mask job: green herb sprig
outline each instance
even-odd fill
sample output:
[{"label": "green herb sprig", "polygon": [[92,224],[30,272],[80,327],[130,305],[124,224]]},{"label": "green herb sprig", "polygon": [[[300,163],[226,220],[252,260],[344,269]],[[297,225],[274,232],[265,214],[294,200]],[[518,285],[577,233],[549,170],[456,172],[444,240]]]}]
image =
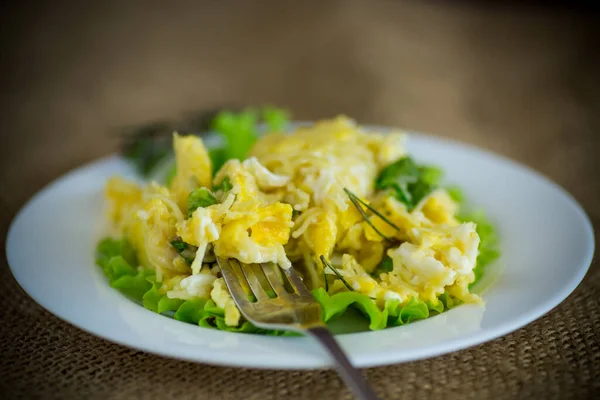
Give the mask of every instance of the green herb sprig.
[{"label": "green herb sprig", "polygon": [[[289,122],[289,111],[271,106],[266,106],[257,109],[223,108],[203,110],[191,113],[186,117],[177,121],[166,120],[153,122],[132,129],[128,129],[122,134],[125,138],[122,149],[123,156],[131,162],[143,177],[148,178],[153,174],[157,167],[173,155],[172,146],[172,136],[174,131],[183,134],[201,135],[212,129],[222,137],[225,143],[221,146],[209,149],[209,153],[213,166],[213,173],[217,172],[226,161],[233,158],[245,159],[258,136],[260,129],[260,123],[264,123],[269,132],[285,130]],[[171,166],[166,175],[168,181],[174,174],[174,170]]]},{"label": "green herb sprig", "polygon": [[386,217],[360,198],[355,194],[348,189],[344,188],[345,193],[347,194],[350,200],[355,207],[359,212],[365,221],[372,227],[375,232],[381,236],[384,240],[393,241],[393,239],[382,233],[372,222],[369,217],[364,210],[362,206],[366,208],[390,226],[397,230],[401,229]]},{"label": "green herb sprig", "polygon": [[325,271],[325,268],[330,268],[335,274],[343,283],[350,291],[354,291],[354,290],[336,268],[326,259],[324,255],[321,255],[320,258],[321,261]]}]

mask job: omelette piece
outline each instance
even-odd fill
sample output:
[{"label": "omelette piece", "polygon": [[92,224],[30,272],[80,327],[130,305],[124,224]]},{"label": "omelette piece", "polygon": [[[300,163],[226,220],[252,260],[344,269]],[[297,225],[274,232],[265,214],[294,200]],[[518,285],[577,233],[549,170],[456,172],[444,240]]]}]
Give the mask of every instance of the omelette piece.
[{"label": "omelette piece", "polygon": [[336,214],[329,213],[322,208],[314,207],[302,214],[295,222],[296,228],[292,234],[292,238],[298,238],[305,243],[307,248],[315,254],[317,259],[322,255],[329,258],[335,246],[337,238],[337,221]]},{"label": "omelette piece", "polygon": [[212,179],[212,167],[210,158],[206,149],[202,141],[199,137],[191,135],[187,136],[180,136],[174,133],[173,143],[176,160],[176,173],[171,185],[171,191],[176,202],[179,206],[181,210],[185,210],[187,206],[187,199],[191,191],[199,187],[205,187],[210,188]]},{"label": "omelette piece", "polygon": [[295,228],[291,235],[293,242],[287,249],[293,249],[290,256],[297,261],[302,261],[306,278],[305,284],[310,288],[315,288],[324,285],[323,274],[323,266],[319,258],[322,256],[329,258],[333,252],[336,244],[338,231],[337,220],[337,215],[333,213],[329,213],[325,210],[319,207],[313,207],[299,215],[294,224]]},{"label": "omelette piece", "polygon": [[[422,212],[413,210],[413,212],[408,211],[406,205],[400,202],[394,197],[388,195],[374,200],[372,205],[399,229],[395,228],[382,219],[375,216],[370,217],[370,222],[380,232],[387,237],[394,238],[400,241],[410,240],[413,229],[418,228],[428,223]],[[373,229],[371,225],[364,221],[362,223],[365,233],[366,239],[370,241],[383,241],[383,237]]]},{"label": "omelette piece", "polygon": [[224,310],[224,318],[226,326],[238,326],[240,322],[241,314],[231,296],[223,279],[224,278],[219,278],[213,281],[213,287],[210,293],[210,298],[214,301],[216,305]]},{"label": "omelette piece", "polygon": [[251,174],[255,177],[258,186],[262,189],[270,189],[279,188],[284,186],[290,181],[289,177],[275,174],[270,171],[260,163],[256,157],[252,157],[247,159],[242,163],[245,169]]},{"label": "omelette piece", "polygon": [[179,255],[170,243],[176,232],[175,227],[177,220],[170,211],[168,206],[160,199],[153,198],[143,204],[136,212],[134,221],[128,231],[128,237],[135,249],[137,249],[138,260],[143,267],[156,270],[156,277],[159,282],[166,276],[189,271],[189,267],[184,263],[175,261],[180,259]]},{"label": "omelette piece", "polygon": [[[458,211],[458,206],[450,197],[445,189],[437,189],[425,197],[420,202],[410,213],[405,205],[392,196],[386,195],[374,199],[373,205],[380,212],[399,229],[396,229],[381,218],[374,216],[370,217],[370,222],[382,233],[388,237],[397,239],[401,241],[412,240],[414,239],[413,231],[422,227],[431,227],[439,225],[448,225],[453,226],[459,224],[456,215]],[[373,229],[371,225],[366,222],[360,222],[363,224],[366,239],[370,241],[382,241],[383,237]]]},{"label": "omelette piece", "polygon": [[[460,294],[461,290],[468,294],[468,284],[474,281],[473,270],[476,264],[480,239],[476,231],[474,223],[469,222],[456,226],[438,226],[434,228],[423,228],[414,231],[415,243],[407,242],[401,244],[398,248],[389,250],[388,255],[393,259],[393,270],[389,273],[382,277],[382,281],[387,281],[390,285],[402,283],[412,286],[418,293],[421,300],[437,303],[437,297],[444,293],[447,287],[457,286],[462,289],[454,289],[455,294]],[[473,301],[473,296],[466,298],[458,298],[464,301]]]},{"label": "omelette piece", "polygon": [[192,214],[191,218],[177,224],[176,229],[177,234],[184,242],[192,245],[198,248],[193,262],[191,268],[193,274],[198,274],[202,268],[205,255],[208,245],[216,241],[220,238],[222,227],[222,222],[225,215],[231,207],[235,199],[235,194],[232,193],[227,196],[223,202],[207,207],[198,207]]},{"label": "omelette piece", "polygon": [[[377,135],[373,136],[359,129],[354,121],[342,116],[334,119],[319,122],[312,126],[298,128],[293,135],[271,134],[258,141],[253,150],[253,155],[267,168],[277,174],[290,177],[292,185],[290,189],[302,191],[310,196],[309,206],[321,207],[331,212],[345,211],[349,204],[347,196],[343,190],[344,186],[361,196],[366,196],[373,192],[373,183],[378,171],[377,157],[373,150]],[[297,204],[303,209],[302,204]],[[302,198],[301,192],[298,197]]]},{"label": "omelette piece", "polygon": [[210,297],[216,277],[208,271],[209,272],[183,277],[179,276],[177,281],[173,282],[172,287],[166,294],[168,298],[176,298],[184,300],[192,300],[197,298],[201,298],[205,299]]},{"label": "omelette piece", "polygon": [[369,138],[370,142],[369,144],[374,154],[377,164],[380,169],[389,165],[407,154],[405,149],[406,135],[405,133],[399,130],[394,130],[385,135],[375,134],[371,134]]},{"label": "omelette piece", "polygon": [[290,205],[281,203],[259,206],[242,216],[239,212],[233,220],[226,216],[227,221],[222,224],[221,237],[214,245],[214,251],[216,255],[222,257],[235,258],[244,263],[258,263],[273,262],[286,269],[291,267],[291,263],[285,254],[284,245],[288,242],[292,220],[292,209]]},{"label": "omelette piece", "polygon": [[187,272],[189,269],[183,260],[169,243],[175,235],[175,224],[184,218],[178,207],[170,197],[169,189],[152,182],[144,187],[118,178],[108,180],[105,191],[114,228],[119,231],[119,235],[128,239],[135,248],[140,265],[144,267],[156,270],[157,280],[161,281],[164,276]]},{"label": "omelette piece", "polygon": [[451,198],[445,189],[437,189],[424,198],[415,208],[414,212],[420,212],[433,224],[439,224],[456,225],[459,223],[456,217],[459,207]]},{"label": "omelette piece", "polygon": [[288,179],[273,175],[255,159],[244,165],[237,160],[230,160],[222,168],[215,178],[215,182],[218,186],[227,178],[232,187],[225,193],[223,202],[203,208],[196,209],[191,218],[179,224],[176,232],[185,242],[199,247],[192,265],[192,272],[197,275],[200,271],[207,246],[212,242],[214,254],[221,257],[237,259],[245,263],[275,262],[283,268],[288,268],[292,265],[287,257],[283,246],[288,242],[292,224],[292,207],[288,204],[273,201],[269,194],[261,190],[260,185],[265,189],[277,187],[285,183]]},{"label": "omelette piece", "polygon": [[[322,285],[322,267],[319,256],[330,257],[336,246],[362,218],[350,201],[344,187],[363,199],[373,195],[375,179],[382,167],[395,157],[399,157],[405,153],[403,145],[404,135],[398,132],[388,135],[364,131],[351,119],[341,116],[333,119],[321,121],[311,126],[298,128],[292,135],[270,134],[259,140],[253,150],[253,155],[267,168],[275,174],[291,177],[285,188],[283,200],[290,203],[300,214],[294,222],[295,226],[289,248],[293,250],[294,260],[304,260],[304,267],[313,282],[313,287]],[[380,261],[382,245],[373,247],[375,254],[364,252],[358,256],[372,269]]]},{"label": "omelette piece", "polygon": [[119,177],[113,177],[108,180],[105,186],[105,196],[107,200],[109,218],[122,235],[122,231],[129,222],[132,214],[138,208],[142,200],[143,191],[141,187],[134,183],[125,180]]}]

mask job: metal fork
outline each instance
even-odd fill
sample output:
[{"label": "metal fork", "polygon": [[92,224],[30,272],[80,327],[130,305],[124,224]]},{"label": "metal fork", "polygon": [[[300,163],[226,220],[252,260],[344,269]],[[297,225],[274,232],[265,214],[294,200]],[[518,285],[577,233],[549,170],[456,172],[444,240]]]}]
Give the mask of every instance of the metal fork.
[{"label": "metal fork", "polygon": [[[293,268],[283,270],[273,263],[255,264],[250,265],[241,263],[237,260],[217,257],[217,261],[224,279],[234,300],[244,317],[256,326],[267,329],[290,330],[310,335],[319,341],[329,352],[334,359],[336,368],[344,381],[352,390],[357,398],[365,400],[377,399],[375,394],[357,369],[352,366],[345,354],[321,319],[321,307],[308,290],[300,277]],[[270,297],[258,276],[261,270],[264,275],[275,296]],[[285,273],[289,286],[293,293],[288,292],[282,279],[281,270]]]}]

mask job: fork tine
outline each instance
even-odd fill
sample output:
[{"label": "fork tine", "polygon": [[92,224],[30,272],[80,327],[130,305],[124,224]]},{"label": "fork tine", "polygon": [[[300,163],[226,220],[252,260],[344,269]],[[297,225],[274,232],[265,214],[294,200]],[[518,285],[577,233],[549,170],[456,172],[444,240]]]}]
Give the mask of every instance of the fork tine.
[{"label": "fork tine", "polygon": [[[238,263],[251,288],[254,295],[258,301],[270,299],[265,290],[262,286],[255,273],[252,269],[251,265],[243,263]],[[236,260],[232,262],[238,262]]]},{"label": "fork tine", "polygon": [[288,294],[285,288],[282,283],[280,275],[275,271],[280,267],[272,262],[270,263],[262,263],[261,266],[264,273],[274,292],[279,296],[284,296]]},{"label": "fork tine", "polygon": [[240,285],[243,289],[247,296],[253,296],[253,293],[241,268],[239,261],[235,259],[229,259],[228,261],[234,273],[236,278]]},{"label": "fork tine", "polygon": [[302,296],[307,296],[312,298],[312,296],[300,277],[296,272],[293,267],[289,268],[284,270],[284,271],[291,285],[298,294]]},{"label": "fork tine", "polygon": [[248,295],[240,283],[240,280],[234,271],[230,261],[230,259],[224,259],[220,257],[217,257],[217,262],[220,268],[223,277],[231,293],[232,297],[238,306],[240,308],[249,303],[248,299]]}]

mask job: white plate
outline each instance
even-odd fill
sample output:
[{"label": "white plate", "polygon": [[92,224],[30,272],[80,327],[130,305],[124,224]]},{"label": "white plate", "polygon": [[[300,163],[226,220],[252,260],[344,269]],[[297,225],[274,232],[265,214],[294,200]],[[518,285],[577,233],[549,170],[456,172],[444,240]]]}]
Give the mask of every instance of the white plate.
[{"label": "white plate", "polygon": [[[339,335],[338,339],[356,366],[365,367],[403,362],[438,355],[472,346],[511,332],[548,312],[569,295],[583,278],[591,262],[594,244],[592,227],[583,210],[563,189],[537,173],[512,161],[466,145],[413,133],[408,143],[410,152],[417,160],[442,166],[449,183],[460,184],[472,204],[483,209],[498,226],[503,255],[493,268],[504,267],[500,277],[484,296],[486,306],[463,305],[443,314],[408,325],[379,331]],[[305,337],[273,337],[216,331],[173,320],[149,311],[127,299],[109,286],[93,259],[96,243],[102,233],[103,207],[102,189],[107,178],[116,174],[134,176],[133,171],[122,159],[110,157],[73,171],[40,192],[23,209],[14,220],[7,239],[7,257],[13,273],[19,283],[32,298],[49,311],[79,328],[110,341],[144,351],[187,360],[222,365],[267,368],[316,368],[330,366],[330,361],[317,344]]]}]

